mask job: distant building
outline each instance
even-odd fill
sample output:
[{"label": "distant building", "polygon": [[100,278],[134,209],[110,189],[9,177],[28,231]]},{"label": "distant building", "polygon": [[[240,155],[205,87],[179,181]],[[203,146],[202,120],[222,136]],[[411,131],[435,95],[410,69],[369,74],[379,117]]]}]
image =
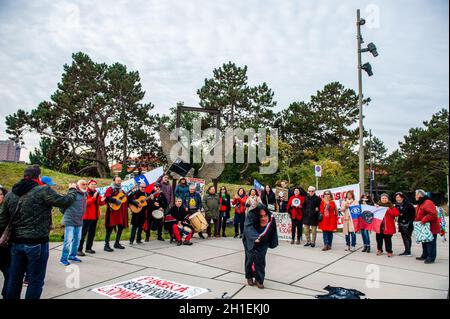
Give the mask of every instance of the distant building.
[{"label": "distant building", "polygon": [[19,162],[20,158],[21,149],[20,145],[11,140],[7,140],[5,141],[0,141],[0,161],[11,162]]}]

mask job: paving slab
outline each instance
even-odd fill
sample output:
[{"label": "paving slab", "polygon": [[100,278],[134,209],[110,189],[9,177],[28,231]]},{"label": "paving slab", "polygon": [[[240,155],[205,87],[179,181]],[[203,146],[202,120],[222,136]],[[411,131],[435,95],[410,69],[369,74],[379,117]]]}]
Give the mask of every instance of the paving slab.
[{"label": "paving slab", "polygon": [[317,272],[293,284],[293,285],[311,289],[322,290],[324,293],[318,293],[320,296],[328,293],[323,289],[326,285],[355,289],[363,292],[366,296],[360,298],[381,299],[443,299],[447,298],[447,291],[406,286],[397,284],[380,282],[378,287],[369,288],[365,279],[357,278],[344,277],[337,274],[333,274]]},{"label": "paving slab", "polygon": [[265,289],[260,289],[255,286],[251,287],[247,286],[238,292],[232,299],[250,299],[254,300],[265,299],[311,299],[315,297],[305,295],[297,294],[284,291],[274,290],[266,287]]},{"label": "paving slab", "polygon": [[197,262],[214,258],[238,253],[234,250],[212,246],[202,245],[195,242],[192,246],[181,246],[181,250],[179,246],[174,245],[169,247],[165,249],[158,249],[157,252],[159,254],[174,257],[188,261]]},{"label": "paving slab", "polygon": [[41,298],[51,298],[71,291],[77,283],[74,279],[75,275],[79,274],[79,287],[86,287],[90,285],[117,277],[143,269],[143,266],[137,266],[114,261],[95,258],[83,258],[81,263],[72,265],[68,267],[59,264],[60,252],[53,250],[50,252],[43,294]]},{"label": "paving slab", "polygon": [[[276,291],[287,292],[292,293],[299,294],[311,297],[315,296],[319,292],[314,290],[297,287],[292,285],[284,284],[270,280],[265,280],[264,285],[266,289],[270,289]],[[215,279],[242,284],[246,284],[246,280],[244,275],[234,272],[230,272],[216,278]],[[276,294],[278,292],[271,292]]]},{"label": "paving slab", "polygon": [[378,281],[391,283],[401,285],[406,285],[434,289],[447,290],[449,285],[447,276],[433,274],[413,271],[409,270],[396,268],[382,265],[375,265],[369,262],[363,262],[344,259],[330,265],[325,268],[321,269],[321,273],[327,273],[351,277],[366,279],[371,274],[379,273],[379,277]]},{"label": "paving slab", "polygon": [[243,250],[243,244],[242,239],[236,238],[232,238],[226,237],[228,238],[212,239],[198,240],[197,243],[202,245],[214,247],[224,248],[234,250]]},{"label": "paving slab", "polygon": [[[92,248],[97,252],[94,254],[88,254],[87,252],[85,257],[80,257],[81,259],[90,258],[95,258],[114,261],[125,261],[147,256],[152,254],[152,251],[147,251],[134,246],[124,245],[126,249],[120,250],[122,249],[116,249],[112,252],[105,252],[102,245],[101,247],[99,243]],[[59,251],[59,254],[61,254],[62,246],[55,247],[55,251]]]},{"label": "paving slab", "polygon": [[210,289],[208,290],[210,291],[194,298],[195,299],[212,299],[221,298],[225,293],[229,296],[232,296],[245,286],[242,285],[218,280],[198,277],[190,275],[175,273],[168,271],[148,268],[144,270],[117,278],[112,280],[81,289],[59,297],[57,298],[70,299],[111,299],[91,291],[89,290],[91,289],[121,282],[130,279],[148,275],[158,276],[159,277],[168,280],[197,287]]},{"label": "paving slab", "polygon": [[[267,256],[266,271],[266,278],[272,280],[288,284],[321,268],[325,265],[298,260],[276,255]],[[239,273],[244,273],[244,265],[245,255],[243,251],[232,255],[220,257],[201,262],[203,264],[228,270]]]},{"label": "paving slab", "polygon": [[[144,257],[135,259],[127,262],[134,265],[147,267],[169,271],[184,273],[190,275],[195,275],[203,277],[212,278],[219,276],[227,272],[228,271],[207,266],[192,262],[190,262],[167,256],[159,254],[157,252],[149,256]],[[178,249],[184,249],[185,247],[180,246]]]}]

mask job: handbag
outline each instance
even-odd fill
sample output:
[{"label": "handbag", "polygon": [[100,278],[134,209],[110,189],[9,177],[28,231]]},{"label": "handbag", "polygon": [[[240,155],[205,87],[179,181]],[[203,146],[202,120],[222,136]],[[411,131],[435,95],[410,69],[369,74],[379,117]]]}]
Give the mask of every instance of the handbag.
[{"label": "handbag", "polygon": [[13,229],[13,227],[12,223],[15,217],[20,209],[22,204],[22,200],[20,199],[14,212],[11,216],[9,221],[7,225],[0,238],[0,247],[5,248],[10,246],[11,244],[11,237]]},{"label": "handbag", "polygon": [[423,243],[432,242],[434,238],[430,228],[430,223],[428,222],[424,224],[423,224],[419,221],[414,221],[413,223],[414,229],[413,234],[416,239],[417,244],[418,243]]},{"label": "handbag", "polygon": [[408,233],[412,228],[412,224],[410,223],[400,223],[399,221],[398,226],[399,232],[404,233]]},{"label": "handbag", "polygon": [[317,222],[322,222],[323,218],[323,214],[320,214],[319,212],[318,216],[317,220],[319,221]]}]

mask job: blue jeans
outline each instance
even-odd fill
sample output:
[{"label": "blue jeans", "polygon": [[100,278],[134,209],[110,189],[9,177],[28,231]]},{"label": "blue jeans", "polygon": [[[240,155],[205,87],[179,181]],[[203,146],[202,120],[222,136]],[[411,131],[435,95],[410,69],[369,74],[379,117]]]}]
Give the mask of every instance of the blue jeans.
[{"label": "blue jeans", "polygon": [[61,261],[68,261],[68,259],[72,259],[76,257],[78,249],[80,243],[82,227],[80,226],[66,226],[65,229],[64,240],[62,252]]},{"label": "blue jeans", "polygon": [[323,237],[324,245],[329,246],[331,247],[332,245],[333,236],[333,232],[331,231],[323,231]]},{"label": "blue jeans", "polygon": [[350,234],[345,235],[346,245],[349,246],[350,246],[350,236],[351,238],[351,246],[354,247],[356,246],[356,234],[353,232],[348,233]]},{"label": "blue jeans", "polygon": [[11,250],[11,264],[9,273],[8,288],[7,286],[6,297],[8,299],[20,299],[25,272],[27,273],[28,283],[25,299],[40,299],[43,288],[49,254],[49,243],[44,244],[31,245],[25,244],[13,244]]},{"label": "blue jeans", "polygon": [[370,235],[368,230],[362,229],[361,230],[361,234],[364,246],[370,247]]}]

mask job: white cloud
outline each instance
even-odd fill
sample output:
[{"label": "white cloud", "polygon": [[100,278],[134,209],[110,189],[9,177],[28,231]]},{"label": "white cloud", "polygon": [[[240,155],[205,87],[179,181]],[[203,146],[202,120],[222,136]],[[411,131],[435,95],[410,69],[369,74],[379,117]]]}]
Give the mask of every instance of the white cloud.
[{"label": "white cloud", "polygon": [[[30,2],[24,0],[13,2],[0,2],[0,70],[0,116],[11,114],[19,108],[30,110],[43,100],[49,99],[61,77],[63,64],[71,62],[71,53],[79,51],[87,52],[95,61],[110,63],[121,62],[140,73],[147,100],[155,103],[157,112],[164,113],[179,100],[189,105],[198,105],[197,89],[203,84],[204,78],[212,76],[212,70],[229,61],[248,65],[250,84],[265,82],[274,90],[279,110],[294,101],[305,100],[330,81],[339,81],[348,87],[356,89],[355,10],[359,6],[365,16],[367,5],[374,4],[379,8],[380,26],[375,28],[363,27],[364,41],[377,43],[380,54],[376,59],[365,53],[363,60],[372,64],[376,76],[369,78],[364,75],[364,94],[374,101],[365,111],[367,128],[371,128],[393,150],[411,126],[418,126],[440,108],[448,106],[448,3],[442,2],[429,3],[424,1],[350,1],[340,2],[328,0],[314,1],[223,1],[194,0],[190,1],[87,1],[50,1]],[[27,139],[27,145],[36,146],[37,140]],[[403,125],[396,124],[400,118]]]}]

